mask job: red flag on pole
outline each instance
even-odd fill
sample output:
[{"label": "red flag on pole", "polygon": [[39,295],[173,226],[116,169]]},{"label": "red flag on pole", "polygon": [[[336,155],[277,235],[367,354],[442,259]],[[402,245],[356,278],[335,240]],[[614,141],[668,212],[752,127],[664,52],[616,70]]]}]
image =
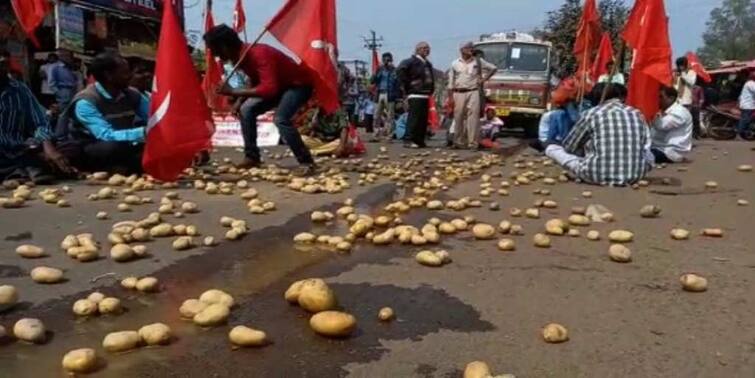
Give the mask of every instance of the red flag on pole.
[{"label": "red flag on pole", "polygon": [[[222,110],[226,108],[226,98],[217,94],[217,90],[223,81],[222,72],[223,72],[221,64],[215,58],[211,50],[205,47],[205,62],[206,70],[202,82],[202,88],[209,107],[214,110]],[[205,16],[205,33],[215,26],[211,8],[208,6]]]},{"label": "red flag on pole", "polygon": [[143,163],[145,172],[160,180],[167,181],[175,180],[183,170],[190,166],[196,154],[210,147],[211,137],[214,131],[211,114],[203,95],[199,79],[188,50],[186,41],[173,8],[167,0],[164,7],[156,63],[154,87],[150,105],[150,112]]},{"label": "red flag on pole", "polygon": [[237,33],[244,31],[246,26],[246,18],[242,0],[236,0],[234,11],[233,28]]},{"label": "red flag on pole", "polygon": [[337,78],[338,77],[336,55],[337,44],[336,23],[336,9],[335,0],[288,0],[282,8],[267,25],[267,29],[277,40],[298,57],[302,65],[310,70],[314,81],[314,95],[321,107],[328,113],[335,111],[339,106]]},{"label": "red flag on pole", "polygon": [[627,104],[635,107],[642,111],[647,120],[652,120],[659,110],[658,93],[662,85],[671,85],[672,77],[671,58],[672,54],[668,31],[668,21],[663,0],[641,0],[636,2],[622,35],[630,47],[634,49],[634,56],[628,88]]},{"label": "red flag on pole", "polygon": [[578,64],[578,72],[583,72],[589,69],[591,66],[592,57],[598,45],[601,31],[600,17],[596,5],[595,0],[586,0],[584,6],[583,11],[578,28],[573,52],[574,51]]},{"label": "red flag on pole", "polygon": [[701,78],[704,82],[709,83],[713,80],[712,79],[707,71],[701,63],[697,55],[692,52],[688,52],[686,56],[687,57],[690,68],[696,72],[697,76]]},{"label": "red flag on pole", "polygon": [[52,10],[50,3],[46,0],[11,0],[11,4],[18,20],[18,22],[29,38],[36,47],[40,46],[35,34],[36,29],[39,27],[48,13]]},{"label": "red flag on pole", "polygon": [[372,52],[372,74],[375,75],[380,67],[380,63],[377,49],[373,49]]},{"label": "red flag on pole", "polygon": [[607,71],[606,66],[607,64],[614,61],[613,47],[610,35],[608,32],[604,32],[601,41],[595,61],[593,65],[592,71],[592,75],[593,81],[597,82],[600,76],[604,74],[611,74]]}]

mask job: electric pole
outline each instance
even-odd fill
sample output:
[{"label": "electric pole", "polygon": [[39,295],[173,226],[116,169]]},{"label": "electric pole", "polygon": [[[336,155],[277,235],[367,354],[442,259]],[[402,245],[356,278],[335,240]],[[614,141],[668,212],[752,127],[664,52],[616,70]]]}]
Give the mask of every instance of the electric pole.
[{"label": "electric pole", "polygon": [[366,37],[362,36],[363,39],[365,43],[364,47],[374,52],[375,51],[382,46],[381,42],[383,42],[383,38],[382,36],[378,38],[375,31],[370,29],[371,37]]}]

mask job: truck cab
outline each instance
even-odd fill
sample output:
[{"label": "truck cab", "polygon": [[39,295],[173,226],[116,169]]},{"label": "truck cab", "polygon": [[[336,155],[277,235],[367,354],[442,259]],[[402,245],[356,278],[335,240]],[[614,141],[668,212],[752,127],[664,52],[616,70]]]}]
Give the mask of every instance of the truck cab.
[{"label": "truck cab", "polygon": [[538,120],[542,114],[546,112],[549,106],[550,82],[550,59],[551,43],[539,40],[528,34],[517,32],[508,32],[482,35],[479,42],[475,43],[475,48],[484,59],[498,67],[498,71],[484,86],[487,104],[495,108],[496,114],[506,122],[507,127],[520,127],[524,129],[526,136],[532,137],[537,135]]}]

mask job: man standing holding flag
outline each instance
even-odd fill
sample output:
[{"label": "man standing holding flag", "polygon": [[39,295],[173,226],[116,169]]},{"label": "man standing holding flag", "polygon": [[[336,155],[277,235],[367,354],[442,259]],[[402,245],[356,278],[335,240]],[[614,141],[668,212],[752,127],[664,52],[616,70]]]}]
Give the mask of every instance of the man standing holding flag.
[{"label": "man standing holding flag", "polygon": [[219,25],[207,32],[204,36],[205,43],[221,60],[232,62],[241,62],[240,68],[250,79],[251,87],[247,87],[234,89],[227,85],[220,89],[221,94],[239,98],[234,107],[234,112],[240,116],[244,147],[245,158],[237,167],[246,169],[260,166],[262,161],[257,143],[257,117],[272,109],[276,110],[274,120],[285,142],[291,149],[302,168],[300,175],[310,175],[315,173],[315,162],[293,123],[293,118],[300,108],[305,105],[312,95],[313,85],[310,73],[292,59],[273,47],[263,44],[258,44],[251,46],[244,44],[233,29],[225,25]]}]

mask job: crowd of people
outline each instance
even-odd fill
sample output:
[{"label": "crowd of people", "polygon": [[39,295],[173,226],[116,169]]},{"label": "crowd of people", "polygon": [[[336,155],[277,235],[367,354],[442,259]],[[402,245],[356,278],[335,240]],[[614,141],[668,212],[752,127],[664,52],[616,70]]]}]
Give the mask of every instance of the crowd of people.
[{"label": "crowd of people", "polygon": [[[261,167],[262,159],[257,142],[257,117],[274,109],[274,122],[299,164],[298,175],[312,175],[318,171],[313,155],[324,153],[346,156],[365,151],[353,124],[364,124],[370,141],[402,139],[406,148],[426,148],[430,112],[436,90],[436,71],[429,58],[432,47],[426,42],[417,43],[414,54],[395,65],[392,53],[382,54],[382,63],[370,80],[371,90],[355,98],[348,91],[355,79],[348,69],[339,65],[342,108],[331,114],[324,112],[313,99],[314,81],[308,71],[278,49],[264,44],[246,45],[232,28],[222,24],[206,32],[204,42],[226,65],[226,74],[233,75],[217,93],[232,99],[232,112],[239,117],[244,144],[244,156],[238,168]],[[140,173],[149,107],[152,73],[145,67],[131,67],[128,61],[113,51],[96,56],[87,69],[92,78],[86,87],[78,63],[68,51],[48,55],[48,61],[39,69],[42,80],[39,98],[10,70],[8,54],[0,53],[0,180],[17,179],[49,184],[56,176],[73,177],[79,172],[101,170],[122,173]],[[654,164],[683,162],[700,132],[696,75],[685,58],[679,58],[672,88],[666,86],[657,94],[661,111],[649,124],[639,111],[625,104],[627,79],[610,64],[594,85],[574,78],[563,80],[551,95],[551,109],[541,117],[538,138],[532,146],[563,166],[576,180],[599,185],[629,185],[643,178]],[[473,42],[461,44],[459,58],[451,62],[447,80],[446,118],[449,122],[447,145],[454,149],[494,148],[504,123],[486,102],[484,85],[499,69],[476,53]],[[751,74],[739,98],[742,115],[738,130],[748,127],[755,111],[755,74]],[[229,71],[239,61],[239,73]]]}]

